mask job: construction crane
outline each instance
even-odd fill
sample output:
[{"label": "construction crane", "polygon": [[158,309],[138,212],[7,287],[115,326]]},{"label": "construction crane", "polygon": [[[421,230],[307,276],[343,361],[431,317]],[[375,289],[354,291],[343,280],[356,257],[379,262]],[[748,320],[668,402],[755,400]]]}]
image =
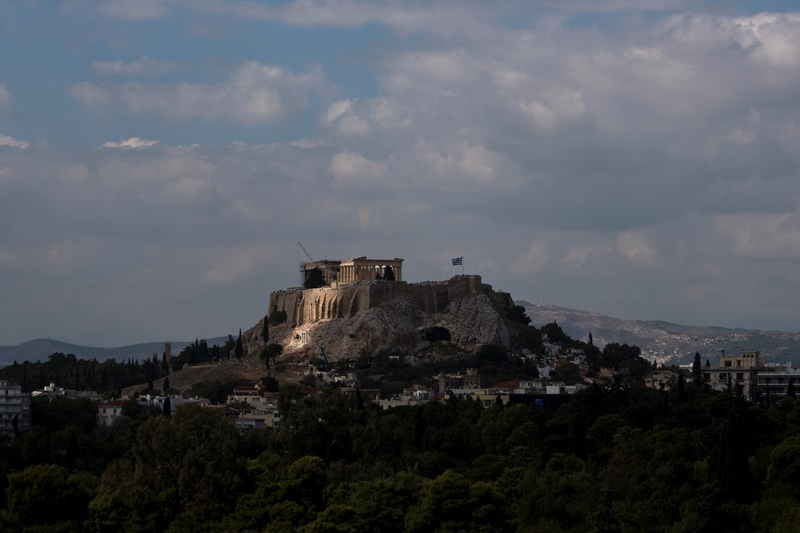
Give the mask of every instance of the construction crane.
[{"label": "construction crane", "polygon": [[299,285],[302,287],[304,284],[306,278],[305,267],[305,263],[301,263],[299,254],[301,249],[310,262],[316,262],[304,246],[298,240],[297,244],[298,246],[297,255],[297,259],[299,271]]},{"label": "construction crane", "polygon": [[304,253],[308,258],[310,262],[315,262],[315,260],[310,254],[304,246],[298,241],[297,243],[299,247]]}]

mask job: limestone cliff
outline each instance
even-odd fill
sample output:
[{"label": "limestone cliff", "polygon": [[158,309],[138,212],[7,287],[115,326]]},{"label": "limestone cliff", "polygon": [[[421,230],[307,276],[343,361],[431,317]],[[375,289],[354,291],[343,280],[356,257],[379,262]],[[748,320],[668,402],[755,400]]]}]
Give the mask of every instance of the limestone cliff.
[{"label": "limestone cliff", "polygon": [[[514,304],[509,294],[492,290],[491,286],[481,283],[480,276],[459,276],[447,281],[412,284],[400,283],[360,283],[341,287],[307,290],[283,291],[271,294],[269,312],[286,311],[289,320],[283,325],[270,328],[270,343],[280,343],[284,348],[284,353],[308,357],[319,356],[323,347],[331,361],[388,355],[418,355],[437,343],[451,344],[464,353],[473,353],[485,344],[500,344],[508,347],[512,339],[504,319],[504,310]],[[257,353],[266,343],[257,337],[263,327],[261,322],[243,335],[248,352]]]}]

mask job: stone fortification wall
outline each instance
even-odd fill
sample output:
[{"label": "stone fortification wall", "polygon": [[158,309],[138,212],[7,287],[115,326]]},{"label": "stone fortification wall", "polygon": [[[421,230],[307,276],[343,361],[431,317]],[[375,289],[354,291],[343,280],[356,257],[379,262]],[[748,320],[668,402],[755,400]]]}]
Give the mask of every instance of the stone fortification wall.
[{"label": "stone fortification wall", "polygon": [[274,292],[270,294],[269,313],[285,310],[290,326],[295,327],[323,320],[341,318],[351,318],[359,312],[371,309],[397,299],[407,299],[414,303],[416,307],[424,313],[431,314],[444,312],[452,302],[470,296],[485,294],[504,307],[512,304],[510,295],[493,291],[491,286],[482,283],[480,276],[458,276],[442,282],[426,282],[410,284],[403,282],[362,282],[333,287],[314,289],[301,289]]}]

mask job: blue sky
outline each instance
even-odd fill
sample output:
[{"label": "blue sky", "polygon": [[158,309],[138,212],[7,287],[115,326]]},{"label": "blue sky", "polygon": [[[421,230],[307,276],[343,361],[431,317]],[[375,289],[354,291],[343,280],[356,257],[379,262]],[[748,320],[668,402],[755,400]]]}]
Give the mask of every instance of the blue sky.
[{"label": "blue sky", "polygon": [[406,280],[445,279],[460,272],[449,259],[464,255],[465,269],[518,299],[570,306],[626,318],[797,330],[800,247],[800,5],[792,2],[690,2],[681,0],[475,1],[308,0],[284,2],[205,0],[10,0],[0,10],[0,346],[46,336],[77,343],[110,346],[147,341],[219,336],[248,328],[265,314],[269,291],[297,285],[297,241],[319,258],[404,257]]}]

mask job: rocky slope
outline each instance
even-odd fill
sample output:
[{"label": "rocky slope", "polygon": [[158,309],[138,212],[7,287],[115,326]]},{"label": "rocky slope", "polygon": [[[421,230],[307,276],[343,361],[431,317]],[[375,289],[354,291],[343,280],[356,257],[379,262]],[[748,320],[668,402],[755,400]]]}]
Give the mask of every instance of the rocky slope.
[{"label": "rocky slope", "polygon": [[601,347],[610,342],[634,344],[641,348],[644,356],[660,362],[682,364],[690,363],[695,352],[700,352],[704,360],[709,359],[715,365],[721,349],[731,354],[743,350],[758,350],[767,355],[767,364],[784,364],[789,361],[800,362],[800,334],[787,332],[734,329],[710,326],[687,326],[661,321],[644,321],[620,319],[597,313],[554,306],[537,306],[524,302],[517,302],[525,307],[533,325],[538,327],[556,321],[573,339],[588,340],[588,333],[592,332],[594,344]]},{"label": "rocky slope", "polygon": [[[418,355],[427,351],[438,341],[446,340],[458,350],[471,354],[485,344],[501,344],[509,347],[511,336],[505,323],[499,301],[486,294],[479,294],[458,299],[451,302],[444,312],[429,314],[423,311],[411,300],[401,298],[389,301],[379,306],[358,313],[350,318],[340,318],[324,320],[294,328],[286,324],[270,328],[270,343],[278,343],[284,346],[284,353],[289,357],[309,359],[320,356],[323,347],[331,361],[352,360],[363,356],[378,357],[392,355]],[[242,335],[247,353],[257,353],[266,345],[260,335],[263,325],[263,320]],[[308,342],[302,343],[304,331]]]}]

